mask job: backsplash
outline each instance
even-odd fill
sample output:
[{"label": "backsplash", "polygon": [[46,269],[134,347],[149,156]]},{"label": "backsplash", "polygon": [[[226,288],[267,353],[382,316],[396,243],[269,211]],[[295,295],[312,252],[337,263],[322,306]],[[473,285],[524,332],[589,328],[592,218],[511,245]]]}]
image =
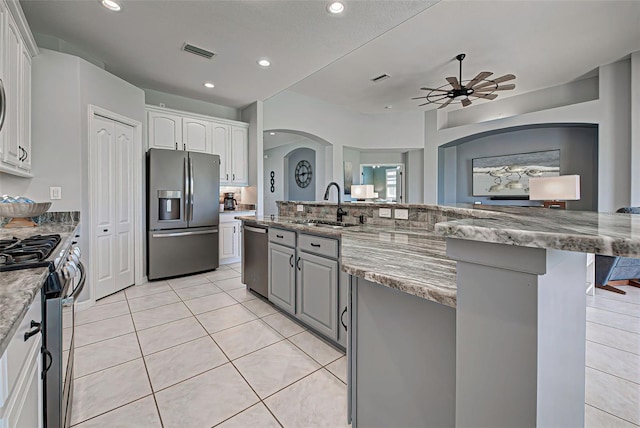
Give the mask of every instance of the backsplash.
[{"label": "backsplash", "polygon": [[[406,204],[372,203],[345,203],[341,205],[347,214],[344,218],[344,222],[354,224],[359,223],[359,216],[364,216],[365,223],[375,225],[425,229],[429,231],[433,231],[435,223],[466,218],[494,218],[503,214],[472,208],[460,213],[460,207],[451,207],[436,205]],[[311,202],[277,201],[279,216],[287,217],[310,218],[336,221],[337,203]],[[379,217],[379,208],[389,208],[392,212],[396,209],[408,209],[408,219],[400,219]],[[305,211],[297,212],[297,205],[303,205]]]}]

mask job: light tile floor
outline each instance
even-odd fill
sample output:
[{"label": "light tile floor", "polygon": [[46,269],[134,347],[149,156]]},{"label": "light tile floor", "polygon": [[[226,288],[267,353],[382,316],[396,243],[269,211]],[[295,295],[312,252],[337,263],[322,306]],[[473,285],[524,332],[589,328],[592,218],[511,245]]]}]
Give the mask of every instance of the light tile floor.
[{"label": "light tile floor", "polygon": [[74,392],[72,425],[80,428],[95,427],[167,428],[172,427],[329,427],[346,426],[346,358],[344,353],[322,341],[272,306],[248,292],[240,281],[240,264],[223,266],[214,272],[135,286],[101,300],[93,308],[79,313],[77,317]]},{"label": "light tile floor", "polygon": [[[78,314],[75,385],[72,424],[78,427],[226,427],[337,427],[346,425],[346,357],[276,309],[245,290],[239,279],[240,265],[230,265],[206,274],[136,286],[101,300],[96,306]],[[586,427],[640,427],[640,288],[624,287],[626,296],[600,290],[592,297],[587,297],[586,386],[585,422]]]}]

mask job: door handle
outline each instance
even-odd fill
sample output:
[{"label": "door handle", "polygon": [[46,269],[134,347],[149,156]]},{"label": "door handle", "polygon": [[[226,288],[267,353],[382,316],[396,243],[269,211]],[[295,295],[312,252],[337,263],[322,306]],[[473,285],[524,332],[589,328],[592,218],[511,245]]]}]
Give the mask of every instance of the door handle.
[{"label": "door handle", "polygon": [[319,248],[320,246],[321,248],[321,244],[311,243],[309,244],[313,247]]},{"label": "door handle", "polygon": [[0,80],[0,131],[2,128],[4,123],[6,110],[6,96],[3,83],[1,79]]},{"label": "door handle", "polygon": [[263,234],[267,233],[267,229],[257,228],[246,225],[243,226],[246,231]]},{"label": "door handle", "polygon": [[301,259],[302,258],[298,257],[296,262],[296,266],[299,272],[300,270],[301,272],[301,268],[299,262],[300,264]]},{"label": "door handle", "polygon": [[189,217],[189,221],[193,221],[194,201],[194,183],[193,162],[190,156],[189,158],[189,196],[190,202]]},{"label": "door handle", "polygon": [[41,379],[44,379],[46,373],[47,373],[51,366],[53,361],[52,355],[50,351],[43,347],[41,347],[41,351],[45,358],[48,358],[49,360],[48,364],[44,364],[44,368],[41,375]]},{"label": "door handle", "polygon": [[290,256],[290,258],[289,263],[291,268],[293,268],[294,267],[293,260],[294,257],[292,253]]},{"label": "door handle", "polygon": [[189,217],[189,175],[187,165],[187,160],[186,156],[183,160],[184,183],[184,218],[186,222]]}]

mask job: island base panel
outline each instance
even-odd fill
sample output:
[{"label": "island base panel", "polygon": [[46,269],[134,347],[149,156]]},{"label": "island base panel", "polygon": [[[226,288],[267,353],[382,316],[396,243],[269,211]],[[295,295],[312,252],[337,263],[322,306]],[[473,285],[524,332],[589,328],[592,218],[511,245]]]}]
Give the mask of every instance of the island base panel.
[{"label": "island base panel", "polygon": [[586,305],[585,281],[586,275],[586,254],[452,239],[447,239],[448,255],[457,260],[457,346],[456,427],[542,426],[580,426],[584,425]]},{"label": "island base panel", "polygon": [[357,292],[352,294],[352,306],[356,305],[352,313],[356,318],[351,324],[354,329],[352,337],[358,358],[352,368],[356,373],[351,379],[355,382],[353,407],[354,413],[353,427],[455,427],[455,309],[358,278],[353,278]]}]

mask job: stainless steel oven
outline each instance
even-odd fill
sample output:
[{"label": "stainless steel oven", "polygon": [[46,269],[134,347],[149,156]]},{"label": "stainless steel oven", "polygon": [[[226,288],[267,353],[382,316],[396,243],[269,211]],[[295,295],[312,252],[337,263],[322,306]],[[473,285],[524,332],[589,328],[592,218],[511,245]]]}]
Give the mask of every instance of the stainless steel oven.
[{"label": "stainless steel oven", "polygon": [[71,409],[73,394],[74,331],[75,303],[83,288],[86,280],[86,275],[84,267],[80,261],[80,249],[73,245],[68,254],[63,255],[64,262],[58,264],[58,268],[50,274],[45,285],[45,294],[44,315],[45,325],[44,334],[43,377],[44,401],[44,426],[50,428],[69,427],[71,419]]}]

